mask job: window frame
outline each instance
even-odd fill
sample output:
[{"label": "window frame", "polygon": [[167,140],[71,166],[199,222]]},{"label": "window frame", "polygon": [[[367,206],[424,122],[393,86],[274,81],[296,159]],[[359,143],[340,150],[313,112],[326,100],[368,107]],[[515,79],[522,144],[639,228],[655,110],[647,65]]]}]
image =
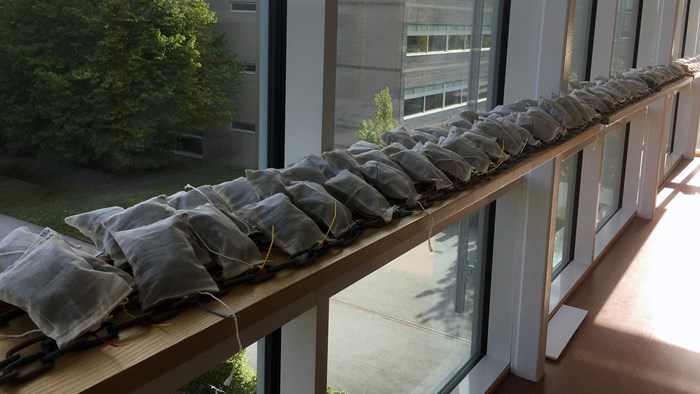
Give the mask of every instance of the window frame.
[{"label": "window frame", "polygon": [[577,157],[576,167],[575,165],[576,174],[574,178],[574,192],[572,197],[573,201],[572,203],[571,218],[568,224],[570,227],[570,232],[564,245],[564,249],[567,253],[566,257],[562,255],[562,260],[556,263],[557,264],[552,263],[552,270],[551,281],[555,280],[575,259],[576,241],[576,236],[578,224],[579,204],[581,188],[581,178],[583,167],[583,150],[578,151],[562,160],[563,161],[575,156]]},{"label": "window frame", "polygon": [[[253,1],[231,1],[231,12],[234,13],[253,14],[258,12],[257,2]],[[238,9],[234,8],[237,6],[252,6],[255,8],[251,10],[249,9]]]},{"label": "window frame", "polygon": [[[623,207],[625,191],[625,186],[627,167],[631,123],[628,122],[624,127],[624,143],[622,159],[622,165],[620,173],[619,194],[617,199],[615,211],[608,215],[596,225],[595,231],[597,235],[611,220]],[[596,216],[597,218],[600,206],[600,192],[602,184],[602,174],[603,168],[601,163],[601,179],[599,180],[598,199],[598,204],[596,208]],[[623,130],[615,130],[605,136],[606,138],[614,133],[618,133]],[[605,150],[604,148],[602,160],[605,161]]]}]

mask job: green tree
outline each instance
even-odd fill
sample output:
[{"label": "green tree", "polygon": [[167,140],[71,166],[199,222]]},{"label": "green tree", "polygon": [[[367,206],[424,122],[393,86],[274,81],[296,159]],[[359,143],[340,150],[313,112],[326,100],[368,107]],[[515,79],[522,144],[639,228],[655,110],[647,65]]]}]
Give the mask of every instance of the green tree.
[{"label": "green tree", "polygon": [[204,0],[3,0],[0,4],[0,141],[11,154],[31,154],[86,165],[96,165],[117,171],[154,168],[167,164],[171,149],[177,148],[181,132],[201,132],[202,126],[232,118],[235,93],[243,66],[225,49],[223,36],[215,32],[216,17]]},{"label": "green tree", "polygon": [[374,96],[374,100],[376,109],[372,119],[361,121],[360,128],[358,134],[358,139],[374,143],[380,145],[384,145],[379,137],[383,133],[400,127],[398,121],[393,118],[393,108],[391,96],[388,87],[386,87]]}]

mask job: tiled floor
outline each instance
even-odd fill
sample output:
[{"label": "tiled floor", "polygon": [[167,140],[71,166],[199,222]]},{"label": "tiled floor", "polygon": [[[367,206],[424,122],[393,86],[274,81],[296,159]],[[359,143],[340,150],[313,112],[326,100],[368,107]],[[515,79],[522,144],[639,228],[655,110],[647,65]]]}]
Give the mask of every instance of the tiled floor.
[{"label": "tiled floor", "polygon": [[547,361],[544,378],[540,382],[534,383],[511,375],[497,388],[496,393],[700,393],[700,254],[698,248],[700,236],[700,158],[690,162],[685,160],[659,191],[655,220],[651,221],[636,219],[566,304],[588,310],[589,314],[557,362]]}]

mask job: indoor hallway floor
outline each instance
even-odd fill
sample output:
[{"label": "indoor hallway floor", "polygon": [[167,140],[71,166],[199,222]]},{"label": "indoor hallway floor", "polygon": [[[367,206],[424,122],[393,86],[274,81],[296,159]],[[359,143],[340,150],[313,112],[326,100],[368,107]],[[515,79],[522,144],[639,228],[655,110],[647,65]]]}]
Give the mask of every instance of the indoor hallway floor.
[{"label": "indoor hallway floor", "polygon": [[544,378],[536,383],[509,375],[495,391],[500,394],[521,393],[635,393],[700,393],[700,158],[682,161],[659,191],[654,221],[636,218],[565,304],[587,310],[588,314],[557,362],[546,361]]}]

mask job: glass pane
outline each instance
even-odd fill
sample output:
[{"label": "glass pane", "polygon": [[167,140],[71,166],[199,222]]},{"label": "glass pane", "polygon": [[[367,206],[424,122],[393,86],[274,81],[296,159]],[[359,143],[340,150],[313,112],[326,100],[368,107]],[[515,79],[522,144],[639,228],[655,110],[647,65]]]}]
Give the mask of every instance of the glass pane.
[{"label": "glass pane", "polygon": [[[176,393],[181,394],[220,393],[253,394],[257,393],[257,354],[258,344],[256,343],[239,353],[228,358],[223,362],[176,391]],[[233,372],[232,379],[229,385],[225,385],[225,381]]]},{"label": "glass pane", "polygon": [[[493,57],[496,51],[485,51],[480,48],[471,48],[472,42],[480,46],[484,32],[487,44],[496,30],[494,21],[499,17],[493,5],[500,3],[495,0],[462,0],[455,2],[432,0],[425,2],[338,2],[338,26],[334,146],[343,149],[357,141],[361,122],[378,116],[385,118],[392,117],[395,123],[410,129],[427,124],[438,125],[465,108],[477,109],[480,79],[486,77],[479,109],[489,109],[493,107],[489,96],[491,76],[495,74]],[[374,99],[377,94],[388,87],[391,98],[391,114],[383,110],[378,114]],[[474,95],[458,102],[452,92],[461,89]],[[417,96],[426,91],[428,96],[453,94],[445,106],[444,98]],[[484,65],[483,69],[474,69],[473,65]],[[446,56],[443,52],[448,50],[455,51]],[[376,130],[377,135],[386,130]]]},{"label": "glass pane", "polygon": [[491,47],[491,34],[484,34],[482,37],[482,48],[486,49]]},{"label": "glass pane", "polygon": [[442,108],[443,104],[443,94],[434,94],[426,96],[426,101],[425,110],[428,111],[436,109]]},{"label": "glass pane", "polygon": [[598,230],[603,227],[612,216],[618,211],[621,206],[624,180],[624,170],[626,158],[626,154],[627,126],[618,129],[605,136],[604,143],[604,153],[599,190],[598,205],[598,209],[596,221],[596,229]]},{"label": "glass pane", "polygon": [[446,49],[447,36],[442,35],[439,35],[435,36],[430,36],[429,39],[429,51],[433,52],[436,51],[445,51]]},{"label": "glass pane", "polygon": [[413,249],[332,297],[330,301],[328,367],[328,384],[351,393],[419,393],[436,392],[465,365],[472,363],[482,355],[481,340],[482,305],[485,286],[483,282],[485,276],[488,222],[486,209],[482,209],[433,238],[434,253],[429,252],[427,241]]},{"label": "glass pane", "polygon": [[449,38],[448,45],[448,49],[451,50],[461,50],[465,49],[465,44],[466,40],[464,35],[450,35]]},{"label": "glass pane", "polygon": [[404,113],[406,116],[422,112],[424,112],[424,97],[420,97],[418,98],[414,98],[405,100],[404,105]]},{"label": "glass pane", "polygon": [[[86,2],[84,7],[23,7],[21,12],[3,12],[0,16],[0,42],[21,44],[35,52],[0,62],[0,158],[0,189],[13,191],[0,194],[0,213],[52,228],[61,233],[86,241],[91,240],[63,221],[67,216],[109,206],[129,207],[159,194],[169,195],[183,190],[185,185],[214,185],[243,175],[244,168],[258,168],[258,130],[248,133],[231,131],[232,121],[258,125],[258,75],[244,73],[245,62],[254,63],[259,59],[259,13],[236,13],[231,10],[249,3],[192,1],[118,3],[112,7],[97,7],[98,3]],[[159,16],[183,15],[175,20],[161,20]],[[42,59],[42,72],[36,72],[37,55]],[[7,116],[6,109],[18,109],[13,116]],[[18,6],[24,2],[8,2],[7,7]],[[120,40],[128,34],[130,41]]]},{"label": "glass pane", "polygon": [[688,1],[682,1],[678,9],[678,12],[676,20],[676,25],[674,33],[673,46],[673,58],[680,58],[684,57],[685,36],[686,32],[686,26],[688,22]]},{"label": "glass pane", "polygon": [[572,251],[575,222],[577,200],[578,178],[580,154],[575,154],[562,161],[560,170],[559,185],[556,214],[556,225],[554,237],[553,270],[553,278],[572,260],[573,256]]},{"label": "glass pane", "polygon": [[416,53],[427,52],[427,48],[428,36],[407,36],[407,53]]},{"label": "glass pane", "polygon": [[637,25],[639,14],[639,4],[640,0],[618,0],[612,61],[611,72],[624,72],[633,67],[634,67],[636,37],[637,31]]},{"label": "glass pane", "polygon": [[455,91],[450,91],[445,93],[445,106],[460,104],[461,102],[462,93],[460,89]]},{"label": "glass pane", "polygon": [[593,0],[577,0],[575,8],[574,27],[572,41],[572,51],[569,75],[569,80],[574,81],[582,81],[587,79],[586,71],[588,60],[589,47],[590,29],[592,18],[592,4]]}]

